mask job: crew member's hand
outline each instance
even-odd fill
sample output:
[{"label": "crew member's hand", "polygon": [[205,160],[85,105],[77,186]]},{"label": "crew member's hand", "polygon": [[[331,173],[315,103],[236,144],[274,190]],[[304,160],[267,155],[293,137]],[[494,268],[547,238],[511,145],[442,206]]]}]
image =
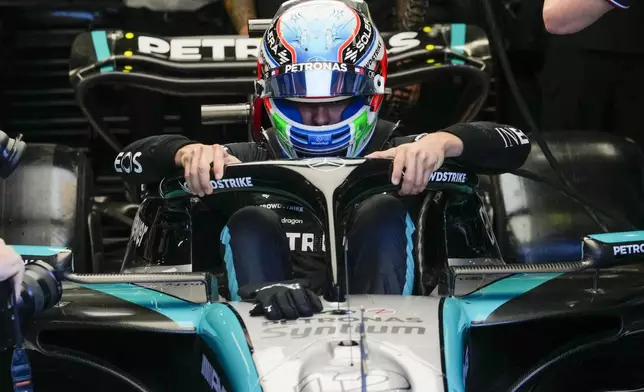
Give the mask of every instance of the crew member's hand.
[{"label": "crew member's hand", "polygon": [[0,240],[0,282],[3,282],[9,279],[11,279],[13,283],[16,296],[19,296],[25,268],[24,263],[20,255],[11,247],[5,244],[1,238]]},{"label": "crew member's hand", "polygon": [[424,191],[432,173],[441,167],[446,157],[453,157],[461,154],[463,148],[462,141],[457,137],[447,132],[435,132],[427,135],[415,142],[401,145],[388,150],[375,152],[366,156],[368,158],[378,158],[393,159],[393,170],[391,182],[395,185],[399,185],[402,178],[402,186],[399,192],[400,195],[415,195]]},{"label": "crew member's hand", "polygon": [[243,300],[254,300],[254,306],[250,312],[250,316],[259,316],[263,315],[270,320],[280,320],[285,319],[292,320],[301,317],[312,317],[314,314],[319,313],[324,309],[319,298],[313,291],[309,290],[306,282],[293,280],[279,283],[267,283],[256,285],[247,285],[240,288],[238,293]]},{"label": "crew member's hand", "polygon": [[210,181],[211,166],[212,164],[212,172],[217,180],[223,177],[225,166],[235,163],[241,163],[238,159],[230,154],[220,145],[189,144],[179,149],[175,155],[175,163],[184,168],[184,176],[188,186],[193,192],[201,197],[206,195],[210,195],[213,191]]}]

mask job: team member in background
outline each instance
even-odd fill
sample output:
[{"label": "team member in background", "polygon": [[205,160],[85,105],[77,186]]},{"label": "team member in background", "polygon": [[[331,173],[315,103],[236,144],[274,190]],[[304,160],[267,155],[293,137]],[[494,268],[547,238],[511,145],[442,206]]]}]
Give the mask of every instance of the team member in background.
[{"label": "team member in background", "polygon": [[[267,139],[263,145],[248,142],[223,145],[203,145],[179,135],[159,135],[140,140],[126,147],[123,155],[137,155],[142,170],[124,175],[126,180],[151,183],[173,174],[182,166],[188,187],[198,196],[212,194],[211,174],[220,181],[227,165],[242,162],[327,156],[381,158],[393,158],[392,184],[401,184],[400,195],[416,195],[424,190],[432,173],[441,166],[446,158],[452,158],[466,166],[493,173],[510,171],[522,166],[530,151],[529,139],[520,130],[493,123],[458,124],[439,132],[395,138],[396,124],[378,119],[387,73],[387,59],[384,42],[364,9],[365,5],[347,0],[311,0],[295,4],[275,19],[263,37],[259,60],[260,79],[257,86],[273,127],[266,132]],[[328,277],[324,254],[324,234],[314,218],[300,206],[288,200],[269,195],[253,194],[240,209],[231,206],[228,223],[221,235],[231,300],[252,299],[257,301],[255,312],[274,319],[308,316],[321,309],[319,301],[311,292],[322,289]],[[347,260],[351,293],[411,294],[414,281],[413,240],[414,226],[403,201],[393,195],[380,194],[361,203],[350,215],[347,235],[348,251]],[[302,282],[274,285],[265,282],[284,282],[294,278],[305,278],[308,284]]]},{"label": "team member in background", "polygon": [[644,74],[642,66],[644,62],[644,44],[642,40],[644,29],[644,5],[642,1],[614,0],[546,0],[543,9],[544,24],[550,32],[545,64],[541,75],[542,89],[542,129],[547,130],[603,130],[630,138],[644,148],[644,134],[641,130],[641,111],[644,106]]},{"label": "team member in background", "polygon": [[25,268],[24,263],[20,255],[16,253],[13,248],[5,244],[1,238],[0,241],[0,283],[11,279],[13,284],[16,295],[19,295]]},{"label": "team member in background", "polygon": [[[273,17],[284,0],[225,0],[225,7],[235,27],[240,35],[248,35],[248,20],[256,18],[264,19],[268,19]],[[416,26],[406,26],[410,23],[403,18],[411,0],[405,0],[368,0],[372,13],[372,17],[378,26],[385,31],[392,31],[396,29],[411,29]],[[393,26],[391,15],[396,17],[399,26]]]},{"label": "team member in background", "polygon": [[609,11],[618,8],[625,9],[630,7],[630,0],[545,0],[543,11],[544,22],[547,30],[554,34],[571,34],[581,31],[595,22]]}]

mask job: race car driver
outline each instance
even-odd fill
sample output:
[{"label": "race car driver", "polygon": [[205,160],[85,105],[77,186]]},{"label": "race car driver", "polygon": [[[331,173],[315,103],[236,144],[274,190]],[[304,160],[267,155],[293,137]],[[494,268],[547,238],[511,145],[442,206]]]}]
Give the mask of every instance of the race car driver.
[{"label": "race car driver", "polygon": [[[521,167],[530,152],[530,142],[523,132],[512,127],[484,122],[455,125],[441,131],[402,137],[393,136],[402,129],[392,123],[378,119],[387,73],[387,59],[384,42],[369,18],[365,3],[358,0],[296,0],[285,3],[264,35],[258,63],[258,93],[274,126],[265,132],[265,143],[237,143],[225,145],[203,145],[179,135],[152,136],[132,143],[118,156],[115,166],[125,179],[150,184],[175,173],[181,166],[189,189],[201,197],[212,193],[211,173],[222,186],[230,186],[230,182],[222,179],[225,167],[233,163],[276,159],[330,156],[393,158],[392,183],[401,185],[400,195],[415,195],[423,191],[432,174],[448,157],[482,172],[505,172]],[[242,208],[233,213],[220,235],[227,272],[231,300],[255,300],[254,314],[264,314],[269,320],[311,315],[321,310],[320,300],[313,294],[323,287],[328,276],[324,256],[324,234],[302,207],[270,195],[257,194]],[[411,294],[414,278],[413,241],[414,226],[402,201],[393,195],[380,194],[362,203],[353,211],[347,231],[349,284],[350,293]]]}]

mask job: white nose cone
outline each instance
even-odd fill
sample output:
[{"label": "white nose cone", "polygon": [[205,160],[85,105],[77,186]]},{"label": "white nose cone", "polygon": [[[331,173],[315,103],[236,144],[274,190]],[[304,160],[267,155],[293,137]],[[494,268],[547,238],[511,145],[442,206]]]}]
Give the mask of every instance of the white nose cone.
[{"label": "white nose cone", "polygon": [[[330,392],[360,392],[362,388],[362,378],[360,362],[360,348],[357,344],[351,348],[341,344],[340,340],[324,342],[320,340],[303,349],[298,355],[263,377],[262,382],[265,391]],[[417,391],[435,392],[442,391],[442,378],[439,370],[435,369],[406,350],[399,351],[395,348],[377,341],[370,340],[368,366],[365,381],[368,392],[386,391]]]}]

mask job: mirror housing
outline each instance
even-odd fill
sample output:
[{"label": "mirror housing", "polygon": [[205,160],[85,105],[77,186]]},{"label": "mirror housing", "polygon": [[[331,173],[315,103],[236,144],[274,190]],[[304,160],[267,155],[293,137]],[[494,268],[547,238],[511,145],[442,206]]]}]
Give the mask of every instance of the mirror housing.
[{"label": "mirror housing", "polygon": [[270,26],[272,19],[249,19],[248,22],[248,30],[249,38],[262,38],[265,32]]},{"label": "mirror housing", "polygon": [[632,231],[630,232],[606,233],[589,235],[583,238],[582,254],[583,260],[591,263],[594,268],[604,268],[644,261],[644,231]]}]

